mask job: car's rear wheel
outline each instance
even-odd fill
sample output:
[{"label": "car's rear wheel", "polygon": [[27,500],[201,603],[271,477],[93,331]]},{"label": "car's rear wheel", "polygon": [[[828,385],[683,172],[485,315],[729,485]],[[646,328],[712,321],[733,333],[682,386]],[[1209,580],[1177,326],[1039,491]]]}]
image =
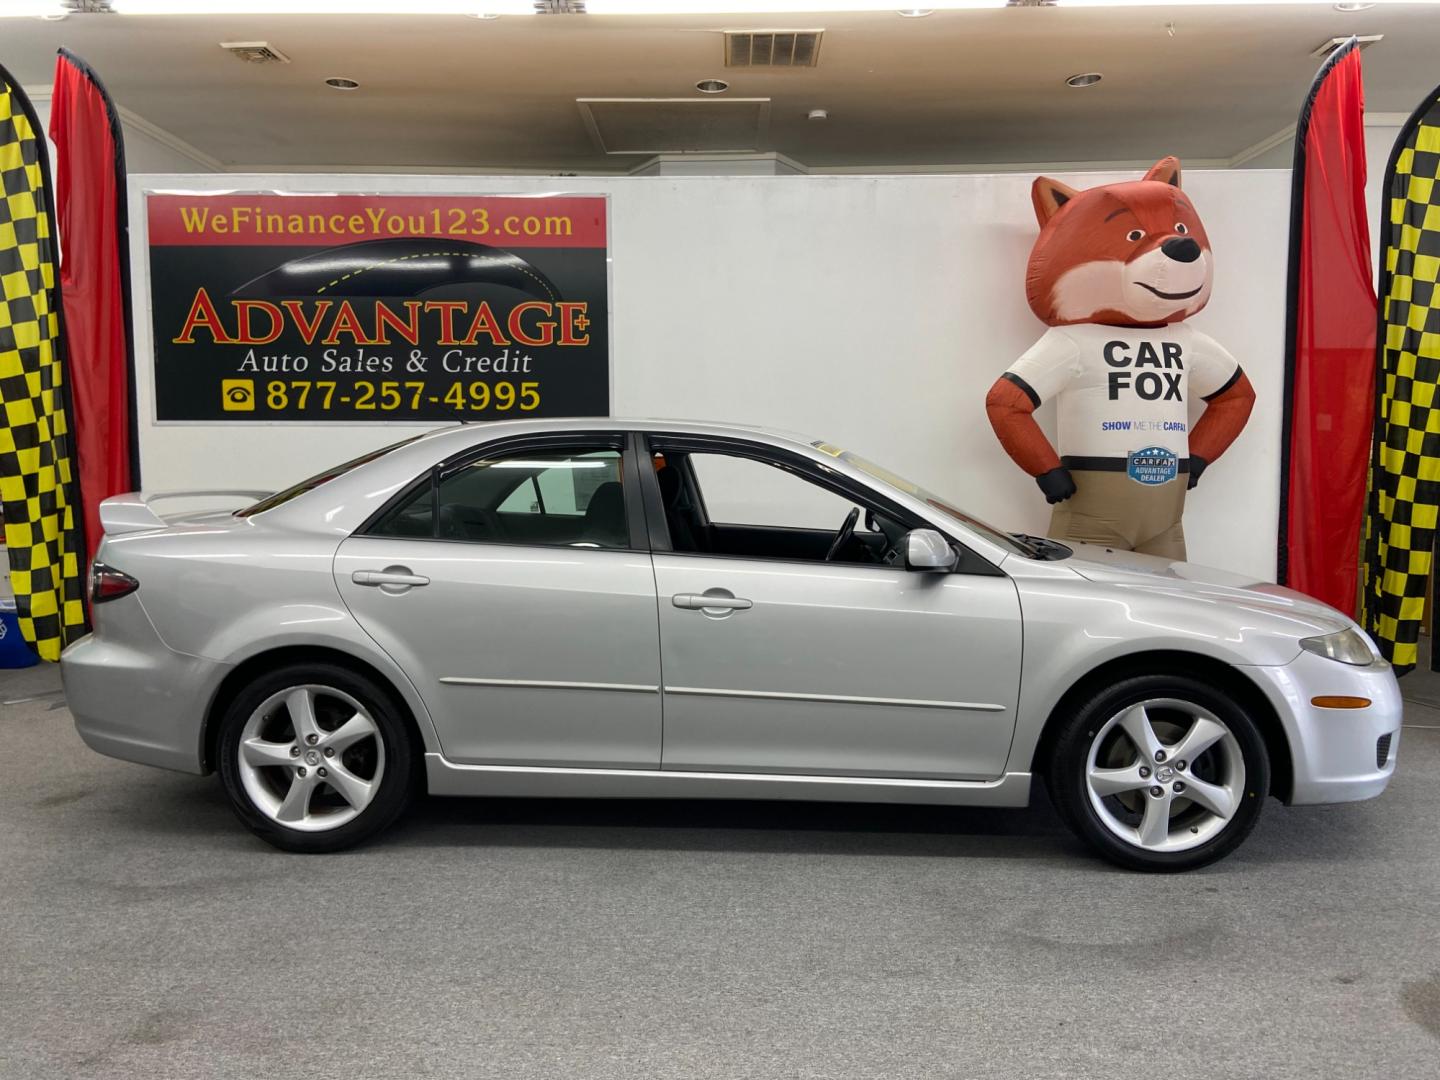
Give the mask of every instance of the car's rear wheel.
[{"label": "car's rear wheel", "polygon": [[415,758],[407,729],[390,696],[371,679],[339,666],[316,664],[285,667],[261,676],[237,694],[221,721],[219,764],[223,785],[238,816],[256,835],[285,850],[316,853],[334,851],[355,845],[392,823],[404,809],[414,788]]},{"label": "car's rear wheel", "polygon": [[1257,822],[1269,784],[1269,765],[1263,737],[1246,711],[1221,689],[1187,676],[1143,675],[1103,689],[1083,702],[1057,735],[1046,774],[1053,802],[1071,828],[1109,860],[1128,868],[1155,871],[1187,870],[1215,861],[1237,848]]}]

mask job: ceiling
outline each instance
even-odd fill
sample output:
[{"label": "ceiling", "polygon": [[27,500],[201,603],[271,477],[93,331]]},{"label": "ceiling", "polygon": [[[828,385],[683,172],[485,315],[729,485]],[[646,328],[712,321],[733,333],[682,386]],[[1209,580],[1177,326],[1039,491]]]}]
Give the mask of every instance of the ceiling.
[{"label": "ceiling", "polygon": [[[1354,33],[1386,35],[1363,54],[1369,110],[1408,113],[1440,79],[1440,12],[1426,5],[1392,4],[1353,14],[1318,6],[1091,8],[1025,7],[936,13],[921,19],[893,13],[748,17],[547,16],[502,18],[265,16],[141,17],[89,13],[55,21],[0,19],[0,61],[26,86],[45,87],[52,77],[54,49],[64,44],[93,64],[119,104],[230,167],[410,167],[565,171],[626,170],[639,159],[608,156],[598,149],[576,99],[615,97],[703,98],[693,84],[709,76],[729,80],[728,98],[771,98],[762,146],[813,167],[852,168],[1142,160],[1168,151],[1190,160],[1227,161],[1292,123],[1319,62],[1310,51],[1326,38]],[[725,69],[721,29],[825,29],[817,67],[799,69]],[[220,50],[219,41],[266,41],[290,56],[290,64],[248,65]],[[1079,91],[1063,84],[1067,75],[1102,71],[1104,82]],[[356,79],[360,89],[340,92],[322,84],[329,75]],[[806,118],[811,109],[828,110],[825,121]]]}]

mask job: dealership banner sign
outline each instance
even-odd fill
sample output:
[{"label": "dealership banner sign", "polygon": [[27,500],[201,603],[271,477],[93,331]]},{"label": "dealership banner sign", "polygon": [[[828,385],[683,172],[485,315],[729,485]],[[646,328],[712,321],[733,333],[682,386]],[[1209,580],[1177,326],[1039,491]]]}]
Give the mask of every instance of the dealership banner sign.
[{"label": "dealership banner sign", "polygon": [[599,196],[310,195],[164,192],[147,197],[151,303],[154,328],[156,420],[160,421],[259,421],[472,420],[609,414],[609,386],[606,197]]}]

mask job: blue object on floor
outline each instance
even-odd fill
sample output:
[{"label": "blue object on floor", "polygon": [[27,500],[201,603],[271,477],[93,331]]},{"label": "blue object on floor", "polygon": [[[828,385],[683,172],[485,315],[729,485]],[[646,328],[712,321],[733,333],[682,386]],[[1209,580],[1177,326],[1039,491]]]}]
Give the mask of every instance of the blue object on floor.
[{"label": "blue object on floor", "polygon": [[39,662],[39,657],[24,640],[19,626],[15,599],[0,596],[0,668],[11,669],[33,666]]}]

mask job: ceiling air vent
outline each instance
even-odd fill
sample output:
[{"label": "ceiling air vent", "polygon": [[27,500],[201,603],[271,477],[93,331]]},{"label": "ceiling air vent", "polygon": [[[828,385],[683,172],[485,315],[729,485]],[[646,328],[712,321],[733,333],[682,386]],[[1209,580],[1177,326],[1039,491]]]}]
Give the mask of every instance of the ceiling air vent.
[{"label": "ceiling air vent", "polygon": [[275,63],[290,63],[290,58],[266,42],[221,42],[220,47],[239,59],[248,63],[258,64]]},{"label": "ceiling air vent", "polygon": [[730,67],[813,67],[817,65],[823,30],[785,30],[781,31],[725,31],[725,66]]},{"label": "ceiling air vent", "polygon": [[[1332,38],[1322,43],[1313,50],[1311,55],[1317,58],[1325,58],[1350,40],[1349,36]],[[1378,34],[1374,35],[1357,35],[1358,48],[1362,50],[1382,40],[1384,35]]]}]

